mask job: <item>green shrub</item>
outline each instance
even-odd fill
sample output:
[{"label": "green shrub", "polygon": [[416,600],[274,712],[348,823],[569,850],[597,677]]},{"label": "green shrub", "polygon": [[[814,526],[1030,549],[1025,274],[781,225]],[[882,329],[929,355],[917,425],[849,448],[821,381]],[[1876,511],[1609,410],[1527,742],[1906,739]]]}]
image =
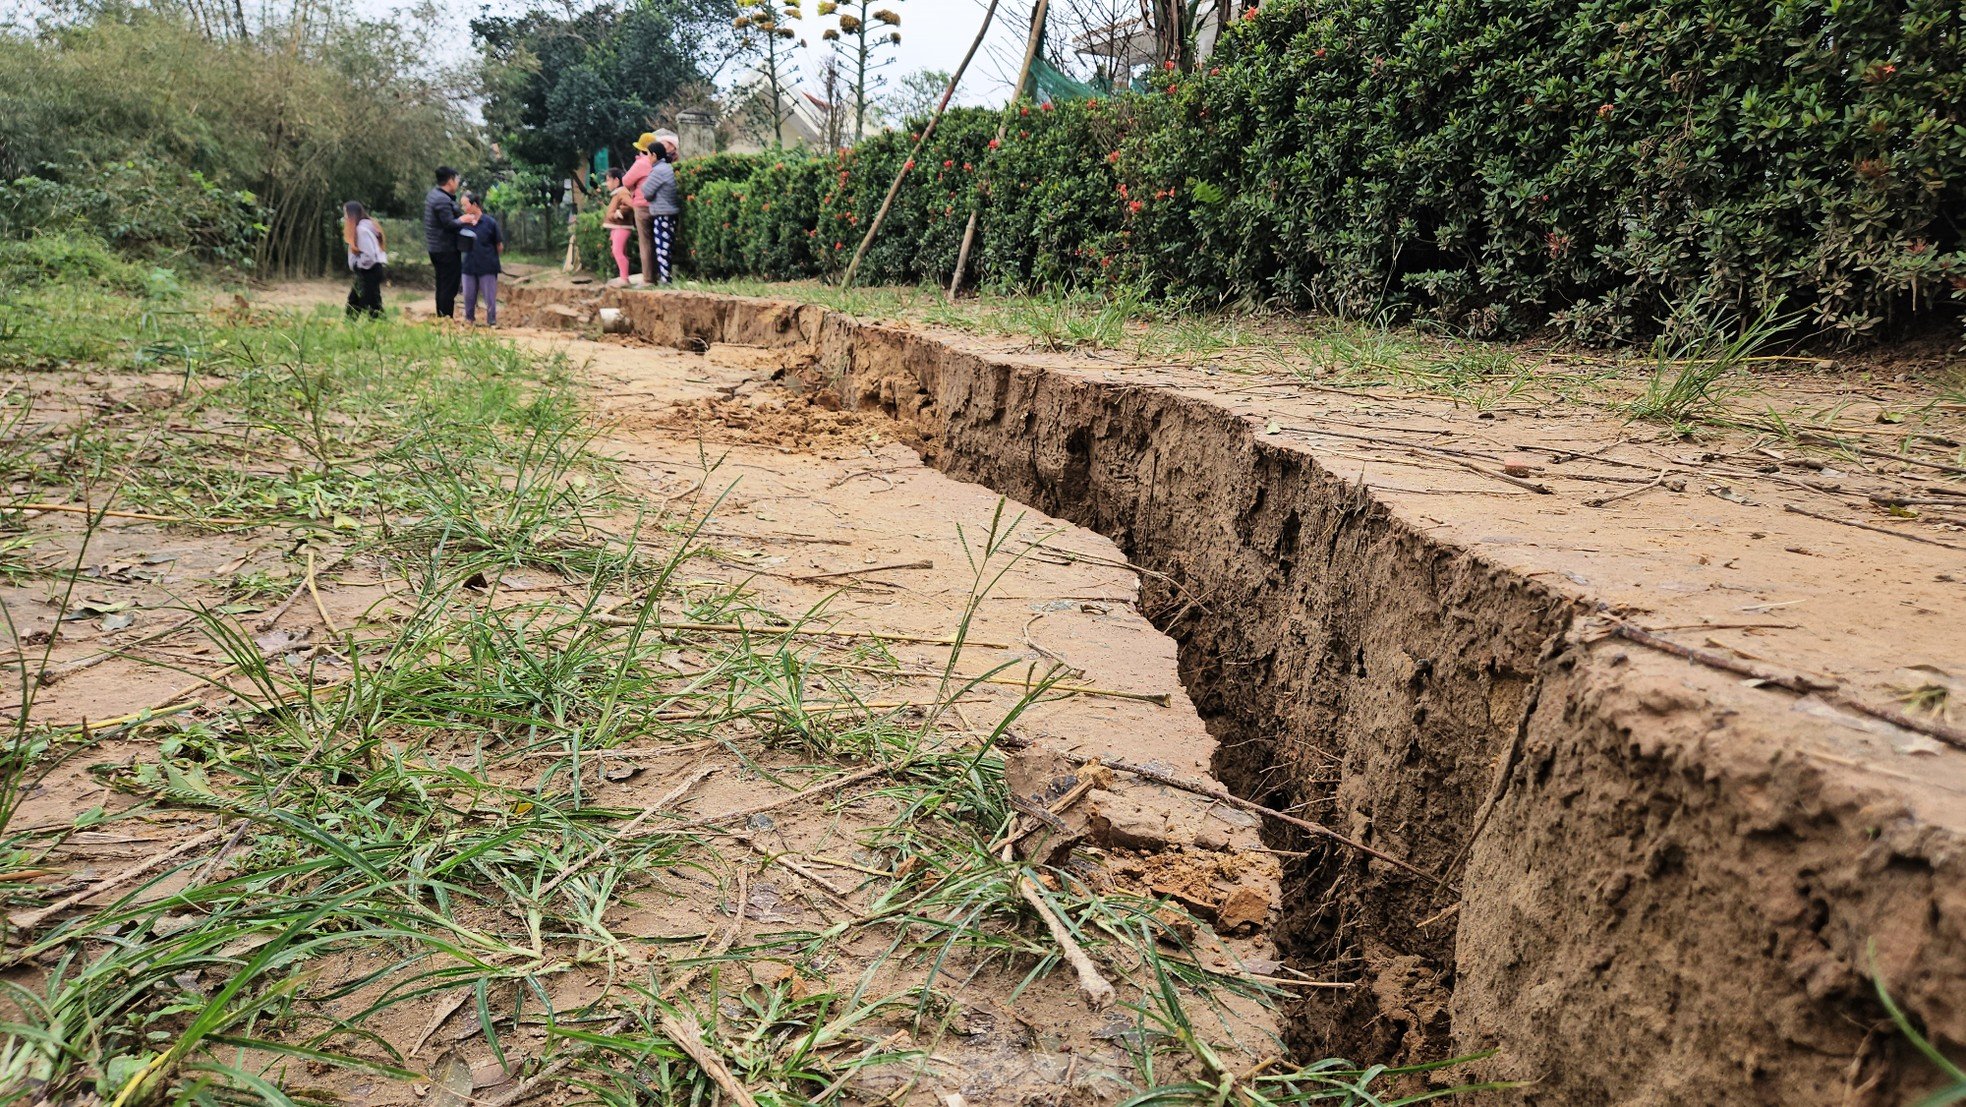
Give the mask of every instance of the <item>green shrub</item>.
[{"label": "green shrub", "polygon": [[25,176],[0,184],[0,237],[21,238],[39,234],[72,232],[94,236],[129,255],[169,262],[187,261],[250,266],[258,238],[265,230],[258,204],[251,192],[222,189],[198,172],[155,161],[124,161],[66,171],[61,181],[44,176]]},{"label": "green shrub", "polygon": [[1957,215],[1966,205],[1966,41],[1953,0],[1605,0],[1592,4],[1447,0],[1281,0],[1227,34],[1212,76],[1184,79],[1163,126],[1138,133],[1122,159],[1136,190],[1179,189],[1190,176],[1219,186],[1229,199],[1212,211],[1183,195],[1167,213],[1187,217],[1198,248],[1142,268],[1222,296],[1252,295],[1319,304],[1350,313],[1416,312],[1476,333],[1521,331],[1552,316],[1577,335],[1616,341],[1650,330],[1678,304],[1717,306],[1748,320],[1785,303],[1828,331],[1861,335],[1951,292],[1948,279],[1966,274]]},{"label": "green shrub", "polygon": [[167,269],[130,262],[113,251],[101,238],[81,233],[53,233],[20,240],[0,240],[0,291],[20,290],[48,284],[70,283],[153,297],[169,296],[179,289],[173,272]]},{"label": "green shrub", "polygon": [[[922,154],[859,275],[864,282],[947,282],[971,204],[981,201],[980,237],[968,281],[997,288],[1125,284],[1159,301],[1272,303],[1376,320],[1423,317],[1468,334],[1517,334],[1552,322],[1582,339],[1625,342],[1654,332],[1677,311],[1753,320],[1777,311],[1834,337],[1864,337],[1966,298],[1966,36],[1956,0],[1606,0],[1584,6],[1542,0],[1278,0],[1232,25],[1205,72],[1163,74],[1151,92],[1056,106],[1016,105],[1002,147],[989,149],[1000,112],[951,110]],[[723,155],[686,166],[685,258],[701,276],[803,277],[842,268],[913,142],[908,133],[875,135],[842,155],[804,160]]]},{"label": "green shrub", "polygon": [[[586,270],[599,275],[612,276],[614,272],[610,240],[602,224],[603,209],[595,207],[579,213],[575,221],[575,239],[580,262]],[[635,259],[635,248],[631,242],[630,252],[631,262]]]},{"label": "green shrub", "polygon": [[[182,248],[222,260],[237,248],[243,208],[257,208],[242,222],[268,225],[252,239],[260,272],[312,273],[341,271],[342,247],[322,229],[338,221],[343,201],[357,199],[376,211],[416,212],[433,164],[469,157],[470,109],[449,79],[431,70],[414,33],[350,8],[265,10],[254,34],[216,34],[205,18],[184,4],[116,3],[46,7],[46,17],[0,28],[0,180],[45,179],[90,196],[79,212],[85,227],[115,244],[166,254]],[[190,223],[181,236],[173,228],[180,216]]]}]

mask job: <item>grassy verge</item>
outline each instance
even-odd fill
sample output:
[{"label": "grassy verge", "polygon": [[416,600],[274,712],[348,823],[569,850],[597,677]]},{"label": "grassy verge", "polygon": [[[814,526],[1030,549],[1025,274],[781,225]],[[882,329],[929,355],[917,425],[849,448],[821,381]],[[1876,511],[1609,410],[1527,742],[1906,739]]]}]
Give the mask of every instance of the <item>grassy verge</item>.
[{"label": "grassy verge", "polygon": [[[1395,1103],[1435,1094],[1419,1071],[1277,1062],[1275,1042],[1237,1040],[1236,1004],[1279,1002],[1288,985],[1203,959],[1195,920],[1169,901],[1108,885],[1084,870],[1020,862],[1001,847],[1018,826],[997,744],[1022,711],[1055,691],[1046,680],[978,726],[954,709],[995,672],[963,664],[964,620],[938,679],[926,687],[891,678],[898,662],[874,641],[826,635],[819,612],[779,612],[697,569],[703,515],[641,514],[591,441],[570,367],[451,330],[228,307],[99,259],[86,284],[1,265],[0,368],[12,377],[0,453],[11,487],[2,537],[21,546],[2,599],[9,626],[38,604],[60,628],[96,578],[94,550],[160,531],[222,568],[277,549],[275,567],[217,572],[175,594],[186,635],[205,645],[152,657],[129,649],[64,681],[129,681],[139,660],[193,682],[150,707],[92,723],[48,711],[40,700],[63,633],[13,635],[17,696],[0,784],[6,967],[0,971],[0,1100],[111,1103],[329,1103],[382,1083],[501,1103],[559,1087],[595,1104],[727,1102],[736,1084],[767,1105],[906,1099],[935,1080],[938,1053],[957,1050],[986,984],[1014,1008],[1073,993],[1059,943],[1031,908],[1033,894],[1125,989],[1103,1098],[1134,1103]],[[972,610],[1031,537],[1002,515],[975,536]],[[732,818],[687,814],[697,791],[730,780],[748,790]],[[332,564],[360,565],[382,597],[350,609],[326,574]],[[772,842],[822,830],[846,858],[793,857]]]}]

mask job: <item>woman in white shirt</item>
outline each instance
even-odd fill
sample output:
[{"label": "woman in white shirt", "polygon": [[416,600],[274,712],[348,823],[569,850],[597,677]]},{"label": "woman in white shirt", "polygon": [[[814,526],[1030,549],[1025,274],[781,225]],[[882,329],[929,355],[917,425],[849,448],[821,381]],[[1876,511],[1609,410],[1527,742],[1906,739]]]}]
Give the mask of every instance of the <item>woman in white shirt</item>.
[{"label": "woman in white shirt", "polygon": [[348,201],[344,206],[343,240],[347,248],[347,265],[356,278],[347,299],[346,314],[351,319],[364,314],[371,318],[380,318],[383,312],[381,287],[387,259],[385,234],[360,202]]}]

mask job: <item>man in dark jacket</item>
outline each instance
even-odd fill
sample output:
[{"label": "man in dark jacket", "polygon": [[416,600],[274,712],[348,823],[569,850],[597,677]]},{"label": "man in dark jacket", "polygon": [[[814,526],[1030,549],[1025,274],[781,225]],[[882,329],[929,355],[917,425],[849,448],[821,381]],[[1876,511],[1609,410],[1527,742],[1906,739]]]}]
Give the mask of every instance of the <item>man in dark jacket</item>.
[{"label": "man in dark jacket", "polygon": [[435,170],[435,184],[426,194],[424,212],[425,239],[436,280],[435,300],[437,315],[452,318],[461,282],[461,256],[459,252],[459,228],[476,221],[470,217],[461,215],[455,197],[459,184],[458,172],[446,165]]}]

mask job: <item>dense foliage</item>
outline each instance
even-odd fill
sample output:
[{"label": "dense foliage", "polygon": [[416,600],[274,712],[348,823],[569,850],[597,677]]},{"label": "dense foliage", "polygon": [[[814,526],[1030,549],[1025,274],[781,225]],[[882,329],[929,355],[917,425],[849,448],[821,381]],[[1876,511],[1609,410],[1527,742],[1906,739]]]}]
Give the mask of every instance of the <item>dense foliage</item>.
[{"label": "dense foliage", "polygon": [[484,55],[485,116],[488,127],[517,165],[544,167],[552,181],[585,164],[596,150],[610,149],[617,164],[626,164],[630,144],[641,131],[653,129],[677,99],[698,89],[730,51],[728,40],[735,4],[728,0],[692,4],[676,0],[623,0],[581,9],[536,8],[514,16],[483,14],[471,21],[473,39]]},{"label": "dense foliage", "polygon": [[0,32],[0,182],[0,233],[12,236],[84,226],[125,252],[230,263],[248,259],[275,270],[314,269],[339,256],[337,221],[342,201],[355,198],[379,210],[413,211],[435,163],[469,152],[472,138],[457,98],[424,63],[424,45],[408,29],[393,23],[346,19],[329,10],[308,14],[302,26],[261,25],[252,36],[218,33],[164,0],[149,3],[88,5],[82,14],[34,27],[32,33]]},{"label": "dense foliage", "polygon": [[124,253],[169,263],[185,260],[227,264],[250,264],[265,227],[257,197],[250,191],[220,188],[202,173],[163,162],[117,161],[90,166],[92,171],[67,183],[49,176],[24,175],[0,183],[0,240],[20,240],[71,232],[113,243]]},{"label": "dense foliage", "polygon": [[[924,151],[862,274],[866,281],[947,281],[972,200],[982,199],[981,240],[970,279],[995,286],[1124,283],[1168,299],[1314,306],[1356,317],[1427,317],[1472,334],[1515,334],[1553,320],[1583,338],[1617,341],[1656,328],[1676,311],[1758,318],[1775,312],[1839,336],[1861,336],[1966,297],[1966,22],[1955,0],[1281,0],[1237,20],[1205,72],[1170,72],[1154,93],[1044,107],[1019,104],[1002,148],[989,149],[996,112],[953,111]],[[876,136],[838,157],[721,159],[686,167],[685,254],[699,274],[798,277],[830,273],[845,261],[911,144],[906,132]]]}]

